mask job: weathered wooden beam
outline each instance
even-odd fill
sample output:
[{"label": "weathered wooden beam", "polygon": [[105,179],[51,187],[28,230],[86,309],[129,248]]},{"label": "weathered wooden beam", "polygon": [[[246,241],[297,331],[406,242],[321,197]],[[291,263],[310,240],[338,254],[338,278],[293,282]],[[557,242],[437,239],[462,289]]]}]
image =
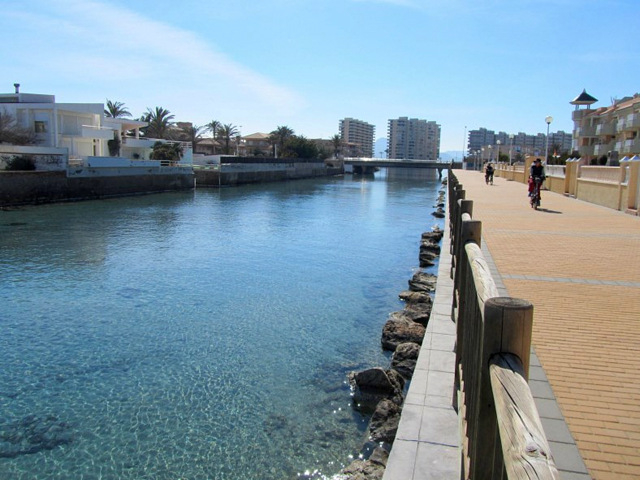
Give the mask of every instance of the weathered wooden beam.
[{"label": "weathered wooden beam", "polygon": [[516,355],[501,353],[492,357],[490,363],[490,376],[501,442],[504,465],[509,480],[524,479],[538,479],[543,480],[560,479],[559,473],[555,465],[530,389],[528,385],[522,363]]},{"label": "weathered wooden beam", "polygon": [[488,298],[484,305],[483,324],[481,353],[479,355],[479,385],[477,403],[478,409],[473,413],[476,423],[471,441],[474,445],[471,461],[474,478],[500,478],[504,468],[498,433],[497,419],[489,372],[489,361],[495,355],[501,353],[513,353],[521,359],[524,372],[528,372],[533,318],[533,306],[526,300],[507,297]]}]

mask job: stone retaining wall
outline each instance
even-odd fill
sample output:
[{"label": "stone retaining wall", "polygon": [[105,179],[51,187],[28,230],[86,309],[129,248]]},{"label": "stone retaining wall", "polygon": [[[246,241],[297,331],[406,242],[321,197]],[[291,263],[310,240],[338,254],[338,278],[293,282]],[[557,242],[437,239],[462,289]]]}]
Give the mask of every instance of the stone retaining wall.
[{"label": "stone retaining wall", "polygon": [[194,185],[194,173],[182,174],[145,175],[108,177],[67,177],[65,172],[13,172],[0,172],[0,207],[9,206],[95,199],[110,197],[193,189]]}]

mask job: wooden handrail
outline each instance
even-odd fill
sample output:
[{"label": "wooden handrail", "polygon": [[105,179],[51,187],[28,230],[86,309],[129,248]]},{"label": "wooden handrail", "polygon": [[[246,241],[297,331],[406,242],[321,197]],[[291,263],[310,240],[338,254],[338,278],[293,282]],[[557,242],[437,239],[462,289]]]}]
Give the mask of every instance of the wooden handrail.
[{"label": "wooden handrail", "polygon": [[491,358],[489,367],[493,396],[496,407],[498,425],[502,447],[505,469],[509,479],[560,479],[559,473],[553,461],[548,443],[539,418],[537,410],[531,408],[534,403],[521,360],[516,355],[503,353],[495,355]]},{"label": "wooden handrail", "polygon": [[462,445],[462,478],[502,479],[505,470],[509,479],[529,478],[552,479],[559,478],[542,428],[537,410],[527,383],[533,319],[533,306],[526,300],[500,296],[481,249],[482,222],[472,218],[473,202],[464,198],[466,193],[453,174],[449,171],[449,202],[455,200],[455,205],[449,205],[452,264],[451,276],[454,281],[452,308],[452,318],[456,323],[456,352],[453,403],[459,414]]}]

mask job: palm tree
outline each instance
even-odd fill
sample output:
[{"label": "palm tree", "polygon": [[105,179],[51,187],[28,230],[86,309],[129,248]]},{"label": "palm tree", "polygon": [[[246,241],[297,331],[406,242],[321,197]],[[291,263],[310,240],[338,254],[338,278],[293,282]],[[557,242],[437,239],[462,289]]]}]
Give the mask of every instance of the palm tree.
[{"label": "palm tree", "polygon": [[340,150],[342,146],[342,139],[340,135],[336,134],[330,139],[333,145],[334,152],[334,158],[337,158]]},{"label": "palm tree", "polygon": [[236,136],[240,133],[237,127],[231,124],[224,124],[217,130],[217,134],[218,138],[224,142],[224,153],[229,154],[231,150],[230,146],[231,138]]},{"label": "palm tree", "polygon": [[274,147],[276,147],[276,151],[273,156],[277,156],[277,151],[278,149],[282,152],[287,141],[290,138],[294,135],[294,130],[286,126],[278,126],[276,130],[275,130],[270,133],[269,140]]},{"label": "palm tree", "polygon": [[180,134],[180,139],[184,141],[191,142],[194,153],[197,145],[202,139],[202,133],[205,131],[206,127],[204,126],[191,125],[182,128]]},{"label": "palm tree", "polygon": [[156,107],[154,111],[148,108],[146,113],[140,119],[148,123],[148,125],[145,130],[145,136],[152,138],[168,138],[170,128],[173,124],[174,115],[167,110],[161,107]]},{"label": "palm tree", "polygon": [[[217,133],[221,126],[220,122],[216,120],[212,120],[204,126],[206,129],[206,131],[211,132],[212,138],[214,142],[217,137]],[[215,142],[213,145],[213,152],[215,155]]]},{"label": "palm tree", "polygon": [[127,117],[131,117],[131,114],[125,106],[124,102],[112,101],[107,99],[106,106],[104,112],[105,116],[113,118]]}]

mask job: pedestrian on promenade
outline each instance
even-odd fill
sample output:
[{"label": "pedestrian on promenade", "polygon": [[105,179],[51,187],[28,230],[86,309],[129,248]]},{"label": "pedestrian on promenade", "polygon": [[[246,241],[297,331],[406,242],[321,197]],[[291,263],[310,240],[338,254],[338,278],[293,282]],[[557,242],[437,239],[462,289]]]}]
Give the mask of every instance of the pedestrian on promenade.
[{"label": "pedestrian on promenade", "polygon": [[485,169],[485,180],[487,184],[491,183],[493,185],[494,168],[491,163],[488,163]]},{"label": "pedestrian on promenade", "polygon": [[545,178],[544,166],[543,166],[540,158],[537,158],[533,163],[530,168],[530,173],[528,181],[528,192],[530,197],[533,192],[535,183],[535,179],[538,178],[540,183],[540,188],[546,177]]}]

